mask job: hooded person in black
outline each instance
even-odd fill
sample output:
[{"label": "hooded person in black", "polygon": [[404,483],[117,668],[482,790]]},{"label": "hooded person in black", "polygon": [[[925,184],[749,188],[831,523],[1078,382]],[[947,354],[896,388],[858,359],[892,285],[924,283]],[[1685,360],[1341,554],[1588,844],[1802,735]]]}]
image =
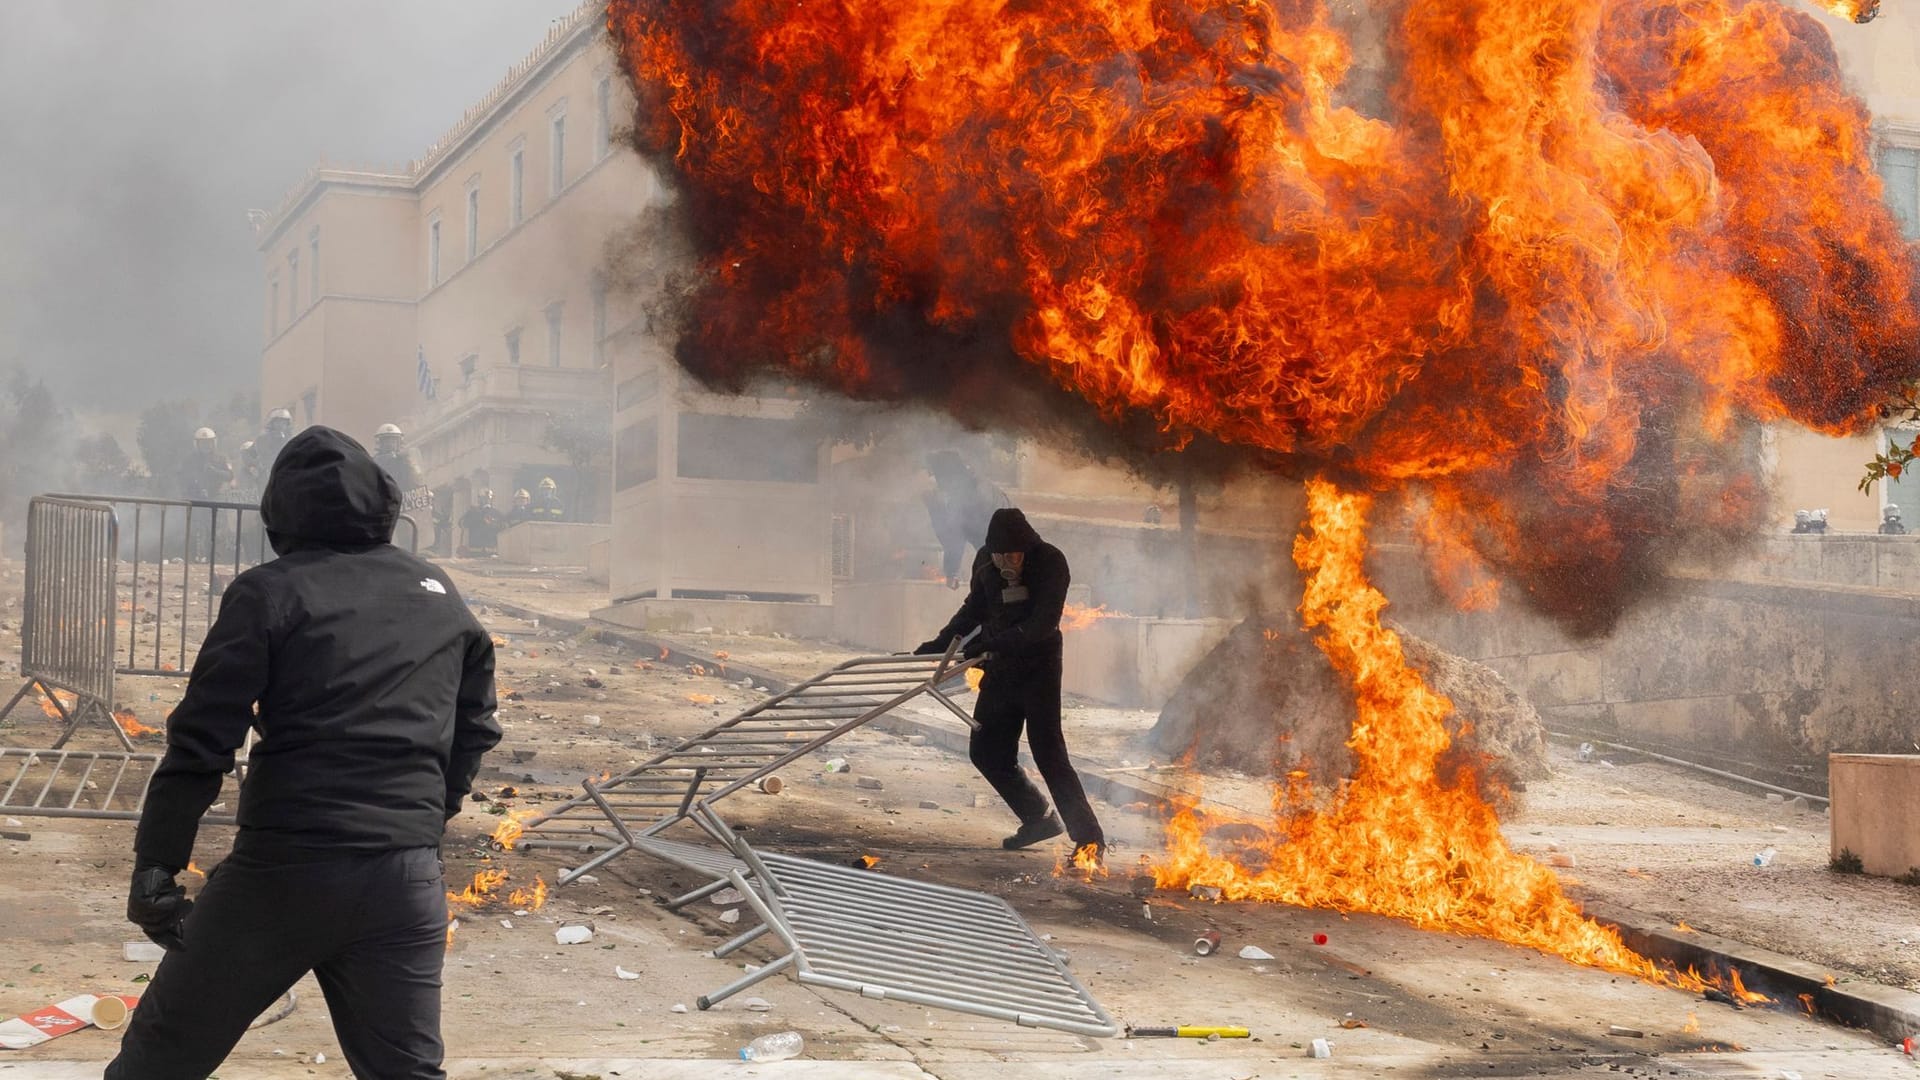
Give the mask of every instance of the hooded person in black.
[{"label": "hooded person in black", "polygon": [[[1023,848],[1061,834],[1064,826],[1077,850],[1094,845],[1096,858],[1104,851],[1104,834],[1071,763],[1064,740],[1061,703],[1062,635],[1059,628],[1070,580],[1068,561],[1059,549],[1043,541],[1019,509],[1000,509],[993,512],[982,548],[976,556],[965,602],[939,635],[914,650],[920,655],[945,653],[956,639],[965,639],[964,654],[969,658],[985,656],[970,748],[971,761],[1022,822],[1017,832],[1002,842],[1007,849]],[[1059,811],[1057,818],[1017,761],[1023,724],[1032,754]]]},{"label": "hooded person in black", "polygon": [[[315,426],[294,437],[277,457],[261,502],[261,520],[278,558],[241,574],[228,587],[167,730],[167,751],[154,772],[136,836],[129,918],[168,951],[132,1020],[107,1080],[204,1080],[225,1058],[252,1020],[311,969],[322,986],[347,1062],[358,1076],[391,1080],[441,1080],[440,993],[447,911],[438,848],[446,821],[459,811],[485,752],[497,743],[492,641],[442,572],[389,543],[401,508],[398,486],[352,438]],[[238,833],[232,853],[215,868],[195,902],[173,880],[193,854],[196,832],[251,728],[257,735],[238,802]]]}]

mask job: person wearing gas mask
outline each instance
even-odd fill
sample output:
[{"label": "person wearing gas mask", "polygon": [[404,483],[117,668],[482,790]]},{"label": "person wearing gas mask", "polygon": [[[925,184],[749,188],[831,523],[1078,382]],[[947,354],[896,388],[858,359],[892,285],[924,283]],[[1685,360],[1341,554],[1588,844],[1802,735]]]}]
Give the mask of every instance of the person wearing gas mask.
[{"label": "person wearing gas mask", "polygon": [[[1009,850],[1024,848],[1067,832],[1077,852],[1090,847],[1096,860],[1104,854],[1105,836],[1070,760],[1064,738],[1061,706],[1063,642],[1060,625],[1070,579],[1069,564],[1060,549],[1043,541],[1019,509],[994,510],[973,567],[966,600],[940,634],[916,647],[916,655],[943,654],[959,639],[967,658],[985,657],[970,747],[970,760],[1020,820],[1019,829],[1002,843]],[[1023,725],[1032,755],[1058,810],[1056,815],[1017,761]]]},{"label": "person wearing gas mask", "polygon": [[[446,823],[460,810],[485,753],[497,744],[493,642],[443,572],[390,543],[400,512],[400,490],[357,442],[330,428],[314,427],[289,440],[272,468],[259,515],[278,558],[241,573],[226,590],[179,705],[167,720],[167,752],[154,770],[136,834],[127,917],[167,951],[132,1018],[106,1080],[206,1080],[243,1036],[250,1022],[310,971],[317,976],[348,1064],[356,1076],[386,1080],[443,1080],[440,1019],[447,908],[439,848]],[[191,901],[176,879],[193,854],[201,819],[216,798],[250,729],[257,734],[239,799],[234,847]]]},{"label": "person wearing gas mask", "polygon": [[1878,530],[1879,534],[1886,535],[1904,535],[1908,531],[1903,523],[1901,510],[1898,506],[1890,505],[1883,510],[1883,521]]}]

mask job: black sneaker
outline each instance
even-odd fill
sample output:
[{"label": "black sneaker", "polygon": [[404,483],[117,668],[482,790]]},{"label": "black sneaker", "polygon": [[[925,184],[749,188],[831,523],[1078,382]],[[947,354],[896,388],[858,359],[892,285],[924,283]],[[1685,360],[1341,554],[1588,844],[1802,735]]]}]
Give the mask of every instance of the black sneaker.
[{"label": "black sneaker", "polygon": [[1049,813],[1043,818],[1022,824],[1015,834],[1003,839],[1003,848],[1007,850],[1017,850],[1026,848],[1062,834],[1066,830],[1056,814]]}]

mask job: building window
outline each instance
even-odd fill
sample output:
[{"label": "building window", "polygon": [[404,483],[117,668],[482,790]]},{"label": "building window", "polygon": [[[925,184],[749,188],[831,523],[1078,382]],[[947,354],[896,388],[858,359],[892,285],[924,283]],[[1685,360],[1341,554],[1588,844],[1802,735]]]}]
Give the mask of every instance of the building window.
[{"label": "building window", "polygon": [[605,350],[604,343],[607,332],[607,287],[605,281],[596,274],[591,281],[592,327],[592,340],[591,355],[593,366],[597,368],[605,365]]},{"label": "building window", "polygon": [[650,417],[621,429],[615,438],[615,490],[622,491],[656,479],[658,471],[658,441],[657,420]]},{"label": "building window", "polygon": [[819,461],[818,444],[791,420],[685,413],[678,420],[677,475],[689,479],[799,483],[817,483]]},{"label": "building window", "polygon": [[595,90],[595,111],[594,158],[596,162],[604,158],[610,150],[611,128],[611,78],[603,75],[597,82]]},{"label": "building window", "polygon": [[289,325],[296,319],[300,308],[299,298],[300,294],[299,251],[297,247],[288,252],[287,260],[288,265],[289,299],[288,309]]},{"label": "building window", "polygon": [[1884,182],[1884,197],[1894,212],[1907,239],[1920,239],[1920,147],[1888,146],[1881,152],[1878,170]]},{"label": "building window", "polygon": [[564,102],[549,114],[550,142],[550,169],[549,186],[550,198],[557,198],[564,186],[565,180],[565,127]]},{"label": "building window", "polygon": [[505,334],[505,342],[507,354],[507,361],[509,365],[519,365],[521,360],[521,351],[522,329],[516,326]]},{"label": "building window", "polygon": [[278,277],[275,275],[270,277],[269,284],[270,289],[269,318],[268,332],[270,337],[278,333],[278,319],[280,296],[280,286]]},{"label": "building window", "polygon": [[316,227],[309,233],[309,255],[310,303],[317,303],[320,298],[320,245],[319,232]]},{"label": "building window", "polygon": [[516,227],[523,222],[524,190],[524,140],[518,140],[511,150],[509,186],[509,213],[510,227]]},{"label": "building window", "polygon": [[477,354],[469,354],[459,360],[458,365],[462,378],[462,386],[469,385],[472,381],[476,371],[479,358]]},{"label": "building window", "polygon": [[549,362],[551,366],[557,367],[562,366],[562,337],[563,303],[555,302],[546,307],[547,337]]},{"label": "building window", "polygon": [[437,287],[441,279],[441,222],[436,217],[428,223],[428,275],[430,288]]},{"label": "building window", "polygon": [[470,262],[477,256],[479,249],[479,223],[480,193],[477,186],[470,186],[466,193],[466,259]]}]

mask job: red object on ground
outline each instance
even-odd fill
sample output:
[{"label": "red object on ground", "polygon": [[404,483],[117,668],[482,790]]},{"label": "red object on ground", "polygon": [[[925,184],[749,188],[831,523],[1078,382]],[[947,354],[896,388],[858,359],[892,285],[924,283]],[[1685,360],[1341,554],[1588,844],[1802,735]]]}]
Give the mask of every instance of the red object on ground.
[{"label": "red object on ground", "polygon": [[1325,946],[1329,940],[1328,935],[1324,933],[1317,933],[1312,936],[1312,940],[1315,945]]}]

